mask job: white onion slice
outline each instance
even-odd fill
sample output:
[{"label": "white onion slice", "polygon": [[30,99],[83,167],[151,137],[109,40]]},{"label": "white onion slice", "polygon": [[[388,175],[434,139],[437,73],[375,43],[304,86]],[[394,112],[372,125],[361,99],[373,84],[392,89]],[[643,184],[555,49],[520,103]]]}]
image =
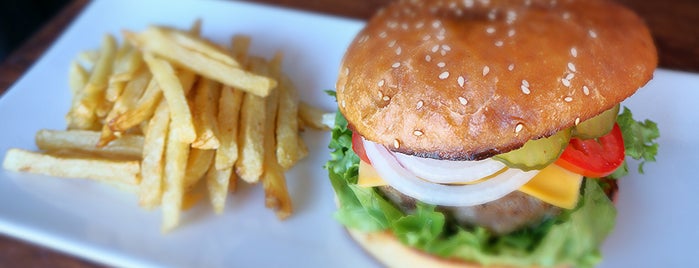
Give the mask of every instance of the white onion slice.
[{"label": "white onion slice", "polygon": [[419,157],[398,153],[392,153],[400,165],[420,178],[433,182],[450,184],[457,183],[469,183],[494,174],[506,167],[503,163],[492,159],[488,159],[477,161],[457,161],[441,160]]},{"label": "white onion slice", "polygon": [[526,172],[518,169],[508,169],[504,172],[486,181],[468,185],[447,185],[432,183],[419,178],[414,174],[401,166],[391,152],[381,145],[364,140],[364,145],[367,156],[378,173],[388,184],[398,191],[428,204],[450,206],[472,206],[482,204],[496,200],[518,189],[539,172],[535,170]]}]

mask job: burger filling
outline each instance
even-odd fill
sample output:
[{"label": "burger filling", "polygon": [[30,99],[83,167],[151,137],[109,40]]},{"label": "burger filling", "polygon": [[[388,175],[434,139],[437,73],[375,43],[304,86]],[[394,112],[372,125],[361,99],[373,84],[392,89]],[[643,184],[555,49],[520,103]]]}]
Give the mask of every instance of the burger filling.
[{"label": "burger filling", "polygon": [[[626,109],[614,120],[611,132],[591,139],[573,138],[551,158],[550,153],[536,156],[534,162],[521,157],[532,152],[517,152],[501,159],[475,163],[458,163],[435,160],[417,160],[395,154],[382,146],[358,139],[347,126],[347,122],[341,114],[337,114],[330,144],[332,158],[326,165],[340,205],[336,218],[349,228],[368,232],[388,230],[406,245],[440,256],[485,264],[549,266],[553,265],[592,266],[600,260],[598,247],[614,225],[615,209],[604,191],[606,183],[593,177],[618,178],[628,172],[624,154],[645,161],[653,161],[658,146],[652,141],[659,136],[657,128],[651,121],[639,122],[632,119],[630,111]],[[432,161],[438,161],[436,167],[431,169],[420,166]],[[555,141],[539,142],[549,147],[560,142]],[[618,156],[621,145],[621,161]]]}]

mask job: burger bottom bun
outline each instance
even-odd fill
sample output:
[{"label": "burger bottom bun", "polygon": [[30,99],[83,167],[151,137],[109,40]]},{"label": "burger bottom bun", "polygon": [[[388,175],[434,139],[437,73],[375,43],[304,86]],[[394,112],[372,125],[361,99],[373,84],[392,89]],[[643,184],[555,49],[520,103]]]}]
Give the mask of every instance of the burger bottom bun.
[{"label": "burger bottom bun", "polygon": [[347,229],[350,235],[355,241],[382,264],[388,267],[461,267],[483,267],[477,264],[464,262],[465,261],[451,260],[437,257],[407,246],[402,243],[393,235],[389,232],[364,232],[348,228]]}]

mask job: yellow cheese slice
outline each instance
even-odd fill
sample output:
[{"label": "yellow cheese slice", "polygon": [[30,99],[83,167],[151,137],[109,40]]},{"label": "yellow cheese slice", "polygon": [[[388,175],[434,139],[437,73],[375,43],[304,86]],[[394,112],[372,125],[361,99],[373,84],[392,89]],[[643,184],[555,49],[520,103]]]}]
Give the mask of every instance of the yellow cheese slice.
[{"label": "yellow cheese slice", "polygon": [[369,164],[362,160],[360,160],[359,168],[359,172],[357,185],[364,187],[370,187],[383,186],[387,184],[379,175],[373,167]]},{"label": "yellow cheese slice", "polygon": [[[535,197],[550,204],[567,209],[571,209],[575,207],[579,198],[579,191],[583,176],[569,171],[554,164],[552,164],[543,169],[533,178],[518,190]],[[379,175],[371,165],[363,161],[360,161],[359,168],[359,175],[357,185],[364,187],[371,187],[388,185]]]},{"label": "yellow cheese slice", "polygon": [[580,188],[583,176],[579,174],[572,172],[554,164],[551,164],[542,170],[533,178],[518,190],[535,197],[545,202],[562,208],[571,209],[575,207],[579,198]]}]

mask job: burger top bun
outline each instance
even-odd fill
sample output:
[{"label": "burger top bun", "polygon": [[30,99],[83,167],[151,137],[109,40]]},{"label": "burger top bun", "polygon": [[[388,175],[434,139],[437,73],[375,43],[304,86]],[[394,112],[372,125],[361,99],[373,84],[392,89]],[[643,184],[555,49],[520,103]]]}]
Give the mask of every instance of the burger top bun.
[{"label": "burger top bun", "polygon": [[349,46],[342,63],[337,84],[338,107],[353,129],[368,140],[381,144],[396,152],[439,159],[468,160],[482,159],[520,147],[528,140],[544,137],[592,117],[616,105],[649,81],[657,64],[657,55],[649,31],[639,17],[622,6],[606,0],[526,0],[520,1],[488,0],[428,1],[396,1],[377,13]]}]

